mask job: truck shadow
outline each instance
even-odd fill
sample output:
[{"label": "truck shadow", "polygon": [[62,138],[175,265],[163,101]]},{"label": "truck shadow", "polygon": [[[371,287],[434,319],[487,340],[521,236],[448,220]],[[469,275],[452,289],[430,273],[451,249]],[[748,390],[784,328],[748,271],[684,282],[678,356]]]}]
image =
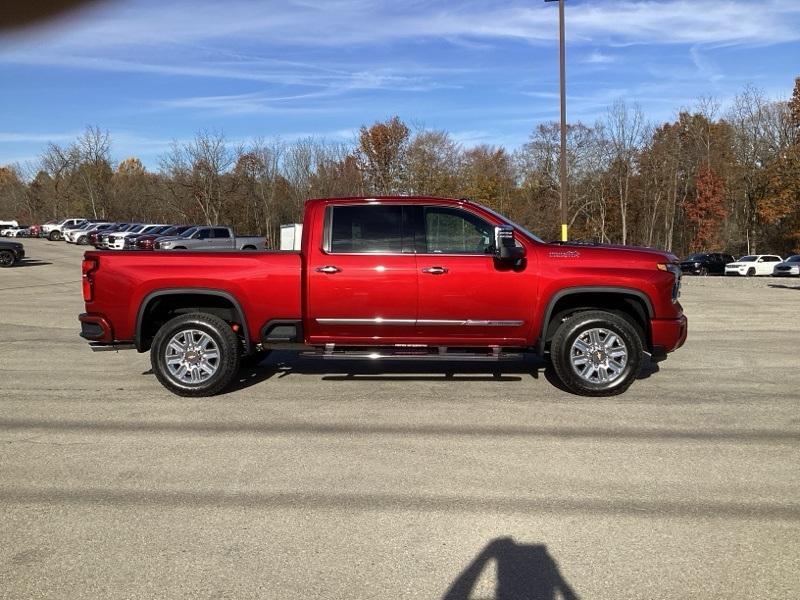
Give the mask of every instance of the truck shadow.
[{"label": "truck shadow", "polygon": [[[412,360],[396,360],[392,361],[323,359],[303,356],[295,352],[274,351],[257,366],[241,369],[237,378],[227,391],[232,392],[244,389],[275,377],[282,378],[294,375],[318,375],[324,381],[444,381],[460,383],[473,382],[494,382],[501,383],[522,381],[524,377],[539,378],[542,373],[545,379],[560,390],[568,392],[560,382],[547,361],[535,355],[524,355],[523,360],[445,362]],[[659,371],[658,363],[646,358],[636,379],[645,379]]]},{"label": "truck shadow", "polygon": [[481,585],[481,576],[493,562],[495,567],[494,588],[492,597],[496,600],[554,600],[559,597],[565,600],[579,600],[577,595],[563,577],[555,561],[542,544],[519,544],[509,537],[493,539],[458,576],[443,596],[441,600],[467,600],[474,597],[472,593],[477,593],[477,597],[487,598],[486,585]]}]

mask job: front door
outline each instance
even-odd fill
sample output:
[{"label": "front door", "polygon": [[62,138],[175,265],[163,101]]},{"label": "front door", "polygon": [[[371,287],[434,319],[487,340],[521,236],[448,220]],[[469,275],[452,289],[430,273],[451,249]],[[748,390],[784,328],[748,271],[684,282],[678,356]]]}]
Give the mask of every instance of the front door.
[{"label": "front door", "polygon": [[370,346],[413,342],[417,315],[417,271],[413,245],[414,231],[408,224],[408,208],[398,204],[369,203],[333,205],[326,208],[322,248],[311,249],[308,265],[308,313],[306,337],[313,344],[331,343]]},{"label": "front door", "polygon": [[519,266],[495,260],[492,252],[495,226],[478,215],[461,208],[434,206],[424,206],[418,220],[424,231],[423,240],[417,242],[417,263],[419,271],[419,307],[418,332],[422,339],[445,345],[487,345],[516,346],[525,345],[532,325],[531,319],[535,309],[535,298],[532,293],[531,271],[527,262],[534,260],[529,251],[529,257]]}]

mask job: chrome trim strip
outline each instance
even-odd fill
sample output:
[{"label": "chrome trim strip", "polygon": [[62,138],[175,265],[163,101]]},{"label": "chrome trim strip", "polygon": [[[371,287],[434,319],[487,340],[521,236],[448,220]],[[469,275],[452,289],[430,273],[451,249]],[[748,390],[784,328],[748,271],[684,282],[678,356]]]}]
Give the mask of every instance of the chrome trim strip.
[{"label": "chrome trim strip", "polygon": [[333,325],[416,325],[416,319],[397,319],[377,317],[375,318],[316,318],[317,323]]},{"label": "chrome trim strip", "polygon": [[319,318],[315,319],[317,323],[331,325],[402,325],[411,326],[415,325],[422,326],[453,326],[457,327],[461,326],[470,327],[516,327],[524,325],[524,321],[520,320],[484,320],[462,319],[404,319],[375,317],[377,318]]}]

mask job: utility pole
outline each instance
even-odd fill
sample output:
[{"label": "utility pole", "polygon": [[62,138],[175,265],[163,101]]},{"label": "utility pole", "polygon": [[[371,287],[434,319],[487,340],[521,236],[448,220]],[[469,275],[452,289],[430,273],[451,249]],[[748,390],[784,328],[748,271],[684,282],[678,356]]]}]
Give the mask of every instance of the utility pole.
[{"label": "utility pole", "polygon": [[568,218],[567,205],[568,191],[567,168],[567,157],[566,153],[567,141],[566,96],[566,71],[565,66],[566,62],[565,47],[565,0],[545,0],[545,2],[557,1],[559,5],[559,27],[560,49],[560,171],[560,206],[561,228],[561,241],[568,241]]}]

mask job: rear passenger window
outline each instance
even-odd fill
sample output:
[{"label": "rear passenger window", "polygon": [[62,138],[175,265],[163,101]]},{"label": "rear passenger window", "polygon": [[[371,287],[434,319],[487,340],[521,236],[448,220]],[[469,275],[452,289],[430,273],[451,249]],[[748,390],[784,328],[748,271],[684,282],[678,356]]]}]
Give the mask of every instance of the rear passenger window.
[{"label": "rear passenger window", "polygon": [[214,238],[230,238],[230,233],[228,229],[226,228],[214,228]]},{"label": "rear passenger window", "polygon": [[331,252],[352,253],[401,253],[403,249],[403,207],[398,205],[364,205],[360,206],[332,206],[329,247]]}]

